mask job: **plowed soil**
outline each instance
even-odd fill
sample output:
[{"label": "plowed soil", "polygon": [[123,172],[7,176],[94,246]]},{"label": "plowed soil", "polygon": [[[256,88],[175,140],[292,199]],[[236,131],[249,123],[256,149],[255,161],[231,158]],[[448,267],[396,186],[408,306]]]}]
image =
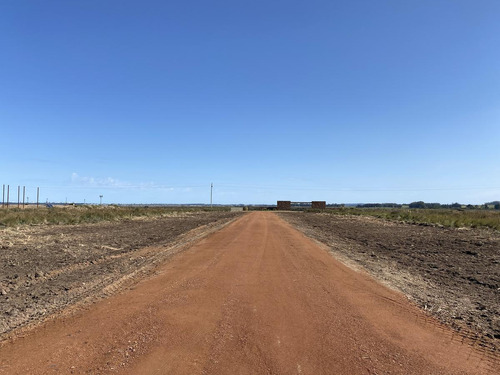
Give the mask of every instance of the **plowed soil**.
[{"label": "plowed soil", "polygon": [[11,374],[104,374],[111,373],[134,374],[495,374],[500,370],[498,358],[442,325],[409,302],[405,296],[382,285],[363,272],[357,272],[337,261],[331,254],[272,213],[257,212],[243,216],[229,225],[169,259],[157,272],[129,289],[97,303],[86,310],[47,323],[26,335],[0,347],[0,373]]},{"label": "plowed soil", "polygon": [[164,260],[181,249],[183,245],[216,229],[237,216],[233,213],[213,212],[198,212],[196,213],[173,213],[171,216],[153,219],[138,219],[87,225],[63,225],[10,228],[0,229],[0,338],[4,338],[9,333],[18,328],[37,322],[71,305],[111,293],[123,283],[149,271],[153,265]]},{"label": "plowed soil", "polygon": [[371,217],[334,215],[325,213],[291,212],[279,214],[307,235],[318,240],[327,245],[330,251],[347,263],[367,270],[374,276],[394,288],[403,292],[425,310],[464,334],[473,335],[484,345],[500,350],[500,233],[492,230],[460,229],[409,224],[388,221]]}]

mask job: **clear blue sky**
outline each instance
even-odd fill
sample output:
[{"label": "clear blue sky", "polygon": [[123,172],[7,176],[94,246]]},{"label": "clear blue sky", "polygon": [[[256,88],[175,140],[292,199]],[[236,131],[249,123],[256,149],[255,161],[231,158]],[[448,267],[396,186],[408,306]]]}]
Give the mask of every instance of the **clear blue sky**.
[{"label": "clear blue sky", "polygon": [[214,183],[214,203],[272,203],[278,200],[345,202],[409,202],[414,201],[479,203],[500,199],[500,2],[496,0],[276,1],[6,1],[0,3],[0,184],[26,185],[32,202],[36,186],[42,187],[41,200],[98,202],[101,193],[106,203],[184,203],[209,201],[210,183]]}]

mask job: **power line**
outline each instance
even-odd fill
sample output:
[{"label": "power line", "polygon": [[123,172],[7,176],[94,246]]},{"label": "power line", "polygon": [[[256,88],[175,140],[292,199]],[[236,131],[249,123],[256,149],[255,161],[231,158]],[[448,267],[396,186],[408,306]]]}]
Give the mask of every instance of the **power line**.
[{"label": "power line", "polygon": [[268,190],[289,190],[296,191],[294,190],[307,191],[320,191],[343,192],[383,192],[387,191],[391,192],[408,191],[444,191],[477,190],[500,189],[500,187],[459,187],[413,188],[404,188],[390,187],[374,188],[370,187],[366,188],[352,187],[301,187],[279,186],[266,186],[226,184],[219,184],[220,187],[237,188],[244,188]]},{"label": "power line", "polygon": [[[330,187],[326,186],[298,187],[275,185],[251,185],[229,184],[218,184],[219,188],[230,189],[259,190],[299,191],[314,191],[337,192],[411,192],[434,191],[474,191],[483,190],[500,189],[500,186],[441,187],[384,187],[342,187],[334,186]],[[69,185],[67,186],[42,186],[41,188],[47,189],[68,190],[81,190],[90,189],[113,190],[129,190],[133,189],[146,190],[169,190],[198,189],[205,188],[207,185],[154,185],[150,186],[138,185],[108,186],[102,185],[90,186],[78,185],[80,186]],[[211,184],[211,202],[213,191],[213,184]]]},{"label": "power line", "polygon": [[48,186],[41,186],[42,188],[47,189],[112,189],[141,189],[145,190],[154,189],[177,189],[200,188],[206,188],[206,184],[204,185],[153,185],[149,186],[145,185],[119,185],[115,186],[111,185],[84,185]]}]

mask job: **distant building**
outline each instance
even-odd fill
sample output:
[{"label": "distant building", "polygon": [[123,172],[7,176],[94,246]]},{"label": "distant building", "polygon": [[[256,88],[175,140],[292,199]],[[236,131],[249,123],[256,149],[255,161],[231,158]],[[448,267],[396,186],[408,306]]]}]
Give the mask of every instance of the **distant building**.
[{"label": "distant building", "polygon": [[277,209],[280,210],[291,210],[292,208],[293,207],[297,209],[303,209],[307,208],[318,209],[326,209],[326,201],[301,202],[281,201],[277,201]]},{"label": "distant building", "polygon": [[277,209],[280,210],[291,210],[291,201],[277,201]]},{"label": "distant building", "polygon": [[326,201],[312,201],[311,204],[311,208],[314,209],[326,209]]}]

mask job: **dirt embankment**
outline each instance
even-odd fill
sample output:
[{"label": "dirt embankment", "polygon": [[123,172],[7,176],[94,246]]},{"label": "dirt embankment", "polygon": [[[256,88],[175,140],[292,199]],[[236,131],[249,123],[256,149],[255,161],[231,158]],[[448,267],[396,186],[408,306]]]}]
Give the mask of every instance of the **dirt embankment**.
[{"label": "dirt embankment", "polygon": [[149,219],[136,219],[96,224],[40,226],[34,227],[5,228],[0,230],[0,339],[4,338],[14,329],[38,322],[44,318],[64,308],[87,299],[112,293],[120,284],[150,270],[154,265],[182,249],[182,245],[200,238],[225,224],[240,214],[221,212],[199,212],[197,213],[174,213],[168,217]]},{"label": "dirt embankment", "polygon": [[492,231],[471,229],[456,229],[391,222],[375,218],[355,216],[340,216],[322,213],[280,213],[280,216],[300,229],[307,235],[327,245],[339,258],[352,265],[360,266],[392,287],[400,290],[422,307],[456,329],[471,332],[479,336],[481,343],[500,349],[500,233]]}]

